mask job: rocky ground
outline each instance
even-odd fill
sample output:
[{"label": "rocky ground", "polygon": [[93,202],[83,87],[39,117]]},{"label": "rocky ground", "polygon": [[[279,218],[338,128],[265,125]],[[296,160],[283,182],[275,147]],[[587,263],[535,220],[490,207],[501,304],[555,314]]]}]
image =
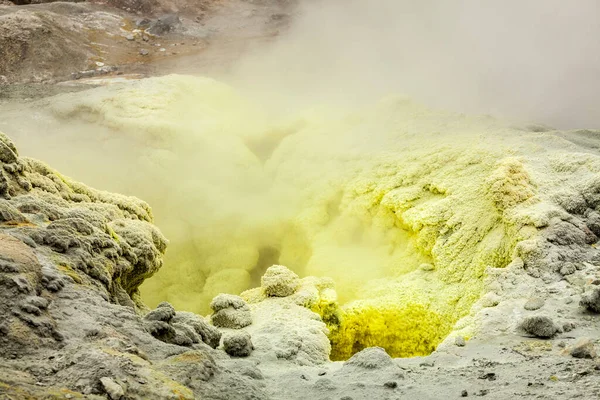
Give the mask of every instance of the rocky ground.
[{"label": "rocky ground", "polygon": [[[284,28],[294,11],[294,1],[123,1],[16,4],[0,1],[0,127],[28,151],[96,184],[145,194],[154,209],[138,198],[93,189],[65,176],[43,162],[21,156],[11,138],[0,133],[0,399],[8,399],[368,399],[449,399],[469,397],[496,399],[592,399],[600,394],[600,253],[597,247],[600,235],[600,132],[588,130],[562,132],[541,125],[513,126],[485,117],[467,117],[434,112],[402,100],[340,118],[303,116],[286,124],[263,125],[259,113],[214,81],[178,76],[138,80],[171,72],[221,73],[255,42],[268,41]],[[385,277],[361,288],[361,301],[342,302],[352,270],[329,270],[337,279],[309,276],[329,266],[318,262],[318,249],[350,241],[340,252],[360,260],[355,241],[344,233],[378,224],[393,233],[390,243],[416,243],[421,259],[409,248],[399,259],[414,258],[401,274]],[[304,201],[300,211],[281,224],[241,217],[258,208],[244,188],[264,185],[265,175],[276,189],[254,200],[272,207],[295,184],[294,201]],[[232,275],[223,275],[210,292],[201,270],[214,254]],[[306,230],[305,242],[288,244],[281,238],[291,225]],[[234,213],[222,216],[219,206],[232,196]],[[341,223],[357,215],[367,220],[366,225]],[[393,358],[386,354],[426,353],[430,356]],[[295,272],[278,264],[286,253]],[[235,229],[218,231],[234,215]],[[322,147],[321,131],[326,131],[333,142]],[[154,302],[151,310],[140,295],[140,288]],[[430,314],[412,313],[414,304],[425,307]],[[295,266],[293,257],[317,260]],[[239,275],[246,279],[238,291],[234,281]],[[381,140],[372,141],[372,131],[382,134]],[[80,171],[88,163],[99,168]],[[193,269],[184,261],[199,261]]]},{"label": "rocky ground", "polygon": [[120,76],[127,79],[166,73],[190,64],[196,72],[211,69],[226,70],[229,64],[239,56],[250,43],[272,38],[285,26],[293,9],[293,1],[206,0],[190,2],[165,0],[151,2],[117,1],[103,2],[32,2],[17,6],[8,1],[0,2],[0,86],[0,101],[9,98],[31,98],[103,84],[102,78]]},{"label": "rocky ground", "polygon": [[[65,177],[39,161],[20,156],[9,138],[2,136],[2,284],[1,369],[0,393],[6,398],[64,398],[157,399],[174,398],[239,399],[432,399],[469,397],[562,399],[595,397],[600,387],[597,352],[600,323],[600,297],[597,242],[598,237],[596,153],[597,133],[590,131],[568,132],[538,132],[539,128],[514,131],[523,151],[528,148],[522,137],[545,143],[543,160],[532,156],[525,164],[537,185],[538,200],[522,204],[521,212],[537,226],[528,237],[522,236],[506,267],[487,268],[480,296],[430,356],[391,359],[382,348],[369,347],[353,355],[348,361],[330,362],[331,340],[343,325],[349,310],[338,303],[333,280],[299,276],[284,267],[271,267],[262,277],[261,286],[238,295],[224,294],[213,298],[207,318],[165,303],[150,311],[139,297],[138,287],[161,267],[167,241],[152,224],[153,217],[147,204],[134,198],[97,191]],[[521,198],[528,189],[517,164],[505,170],[491,169],[492,182],[502,182],[491,204],[515,207],[508,199]],[[548,158],[556,172],[568,175],[570,190],[551,189],[562,181],[535,171]],[[388,331],[378,338],[389,348],[407,332],[397,331],[398,321],[388,320]],[[429,340],[430,334],[419,327],[419,316],[403,316],[413,323],[422,340]],[[430,268],[412,273],[432,281]],[[450,293],[441,288],[439,302]],[[556,143],[556,155],[548,143]],[[442,272],[442,260],[434,265]],[[371,305],[357,310],[374,310]]]}]

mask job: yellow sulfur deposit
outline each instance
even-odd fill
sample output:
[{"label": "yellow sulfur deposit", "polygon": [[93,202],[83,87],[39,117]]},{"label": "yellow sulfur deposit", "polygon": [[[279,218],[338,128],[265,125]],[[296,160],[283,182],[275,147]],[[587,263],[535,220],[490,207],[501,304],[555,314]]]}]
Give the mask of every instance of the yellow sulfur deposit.
[{"label": "yellow sulfur deposit", "polygon": [[[239,293],[258,284],[261,275],[271,264],[283,264],[302,276],[329,276],[335,281],[337,298],[310,305],[329,324],[334,359],[344,359],[366,346],[383,346],[393,357],[429,354],[482,295],[486,267],[501,268],[511,263],[517,243],[533,236],[554,211],[544,203],[562,182],[546,178],[550,162],[559,163],[563,143],[548,141],[542,132],[530,132],[483,115],[473,117],[431,110],[403,98],[389,97],[365,109],[337,108],[317,104],[311,109],[277,113],[238,95],[232,88],[210,79],[185,76],[167,76],[91,91],[84,100],[67,94],[53,106],[54,116],[92,125],[102,132],[105,147],[117,166],[127,158],[130,173],[110,178],[110,189],[137,194],[152,204],[157,224],[171,241],[164,268],[141,287],[143,297],[152,306],[166,300],[178,308],[207,314],[210,299],[220,292]],[[120,160],[118,149],[132,149]]]}]

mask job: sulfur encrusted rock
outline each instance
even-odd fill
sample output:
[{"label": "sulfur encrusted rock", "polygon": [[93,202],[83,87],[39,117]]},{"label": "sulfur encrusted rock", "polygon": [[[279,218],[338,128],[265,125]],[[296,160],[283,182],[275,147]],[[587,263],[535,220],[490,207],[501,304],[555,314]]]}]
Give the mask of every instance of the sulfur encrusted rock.
[{"label": "sulfur encrusted rock", "polygon": [[285,297],[294,294],[300,284],[300,280],[298,275],[286,267],[279,265],[273,265],[267,269],[261,279],[261,284],[264,291],[267,296],[280,297]]},{"label": "sulfur encrusted rock", "polygon": [[[40,161],[20,157],[14,144],[4,135],[0,133],[0,316],[0,398],[45,398],[176,399],[211,398],[217,392],[225,398],[236,398],[240,390],[257,398],[266,398],[261,389],[246,381],[235,370],[218,370],[211,354],[224,353],[213,349],[219,345],[221,333],[201,317],[190,313],[177,313],[169,303],[162,303],[152,311],[142,303],[138,289],[141,283],[160,269],[168,241],[154,225],[150,207],[139,199],[95,190],[61,175]],[[234,389],[224,382],[238,381]]]},{"label": "sulfur encrusted rock", "polygon": [[248,332],[243,331],[239,331],[226,334],[223,339],[223,348],[225,352],[231,356],[236,357],[245,357],[249,356],[252,352],[254,348],[252,343],[251,336]]},{"label": "sulfur encrusted rock", "polygon": [[246,302],[239,296],[227,294],[220,294],[213,299],[210,306],[214,312],[211,317],[211,321],[214,326],[225,328],[240,329],[249,325],[252,323],[252,318],[250,309]]},{"label": "sulfur encrusted rock", "polygon": [[195,334],[198,335],[199,340],[205,343],[213,348],[217,348],[219,346],[221,337],[221,332],[213,326],[208,323],[204,318],[196,314],[190,312],[178,311],[172,321],[175,324],[179,324],[187,326],[192,329]]}]

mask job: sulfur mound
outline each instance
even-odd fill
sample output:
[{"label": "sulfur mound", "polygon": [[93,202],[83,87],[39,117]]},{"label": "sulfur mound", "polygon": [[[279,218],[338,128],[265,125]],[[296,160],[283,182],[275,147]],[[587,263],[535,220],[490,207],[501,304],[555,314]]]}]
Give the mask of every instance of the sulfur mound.
[{"label": "sulfur mound", "polygon": [[[220,293],[240,293],[257,284],[268,266],[284,265],[299,276],[329,276],[331,281],[300,285],[287,297],[268,296],[261,287],[244,293],[248,303],[270,308],[274,300],[291,301],[318,314],[327,328],[334,360],[346,359],[366,347],[381,346],[393,357],[431,354],[453,332],[469,340],[481,332],[513,332],[514,303],[522,313],[525,299],[540,296],[547,300],[542,310],[552,312],[558,301],[571,316],[586,283],[597,279],[600,193],[598,132],[590,130],[560,131],[538,126],[521,126],[487,116],[470,116],[430,109],[394,95],[367,107],[349,110],[318,106],[292,115],[275,115],[227,86],[209,79],[173,75],[87,91],[84,95],[65,95],[53,100],[43,113],[49,120],[75,122],[103,134],[102,148],[116,157],[115,171],[100,178],[123,190],[138,190],[157,207],[160,225],[173,241],[165,260],[169,265],[141,287],[142,294],[153,306],[166,299],[177,308],[207,314],[210,300]],[[307,332],[292,327],[294,345],[271,343],[282,358],[316,360],[300,337]],[[57,233],[45,240],[58,251],[68,251],[78,244]],[[116,234],[132,242],[145,239],[113,222],[110,226]],[[59,223],[56,230],[72,229],[89,232],[87,225],[72,221],[69,228]],[[58,215],[54,204],[46,204],[43,211],[54,218]],[[20,218],[8,207],[3,214],[16,221]],[[284,323],[270,327],[275,331],[292,323],[284,316]],[[29,206],[25,196],[16,210]],[[273,293],[289,293],[295,284],[281,292],[273,287]],[[126,293],[130,283],[120,281]]]},{"label": "sulfur mound", "polygon": [[369,347],[353,355],[344,365],[347,367],[355,367],[369,369],[377,369],[386,368],[394,365],[390,356],[386,353],[384,349],[377,347]]},{"label": "sulfur mound", "polygon": [[261,285],[266,295],[276,297],[285,297],[294,294],[298,288],[300,280],[297,274],[287,268],[287,267],[279,265],[274,265],[269,267],[261,279]]}]

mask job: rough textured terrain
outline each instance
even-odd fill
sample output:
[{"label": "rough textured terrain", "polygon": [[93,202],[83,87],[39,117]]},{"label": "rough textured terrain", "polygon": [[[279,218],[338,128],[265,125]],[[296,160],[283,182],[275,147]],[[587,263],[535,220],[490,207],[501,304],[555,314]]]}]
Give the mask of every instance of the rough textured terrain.
[{"label": "rough textured terrain", "polygon": [[[293,7],[294,1],[268,1],[218,0],[186,1],[182,0],[130,1],[114,1],[66,2],[36,1],[15,7],[11,2],[0,2],[0,100],[8,98],[30,98],[61,89],[65,91],[103,84],[103,78],[120,75],[127,79],[179,70],[186,64],[196,71],[225,70],[242,54],[250,43],[273,37],[286,22]],[[47,86],[66,81],[62,86],[39,89],[40,85]]]},{"label": "rough textured terrain", "polygon": [[127,195],[99,191],[68,178],[37,159],[22,157],[11,139],[0,133],[0,399],[342,399],[536,398],[541,399],[597,398],[600,388],[600,130],[560,131],[540,124],[518,125],[486,116],[468,116],[430,109],[397,96],[355,110],[316,103],[310,109],[284,113],[213,79],[179,75],[139,79],[172,71],[220,75],[254,43],[272,40],[293,16],[295,1],[185,0],[58,2],[0,0],[0,128],[9,134],[21,150],[86,183]]}]

